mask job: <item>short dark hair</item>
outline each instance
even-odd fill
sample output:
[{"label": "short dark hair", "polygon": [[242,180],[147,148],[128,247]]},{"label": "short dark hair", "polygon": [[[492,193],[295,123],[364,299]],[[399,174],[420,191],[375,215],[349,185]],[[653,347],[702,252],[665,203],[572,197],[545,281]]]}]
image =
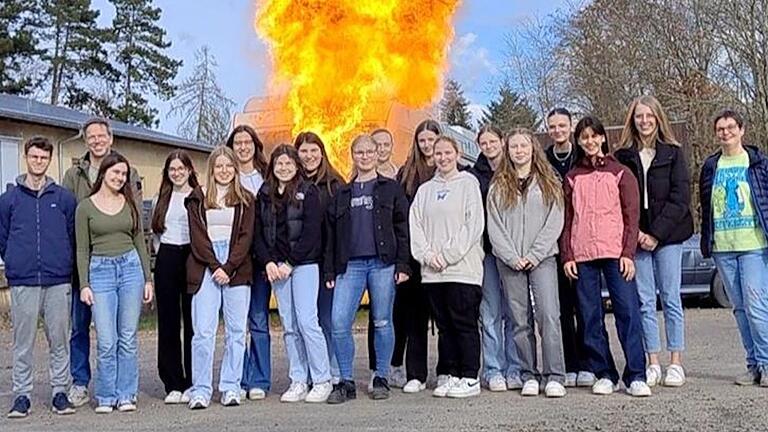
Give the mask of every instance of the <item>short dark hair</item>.
[{"label": "short dark hair", "polygon": [[569,118],[569,122],[572,122],[572,115],[568,109],[560,107],[559,108],[555,108],[550,111],[547,116],[547,120],[553,116],[556,115],[563,115]]},{"label": "short dark hair", "polygon": [[27,155],[29,150],[34,147],[40,149],[49,153],[49,155],[52,155],[53,149],[53,145],[48,138],[40,136],[34,136],[26,141],[24,145],[24,155]]},{"label": "short dark hair", "polygon": [[[575,128],[574,137],[577,143],[582,132],[589,128],[596,134],[605,137],[605,140],[601,147],[601,149],[604,155],[608,155],[610,152],[610,147],[608,143],[608,137],[603,124],[596,116],[585,116],[577,124]],[[577,148],[577,159],[581,159],[585,155],[580,145]]]},{"label": "short dark hair", "polygon": [[101,117],[90,117],[81,127],[81,135],[84,139],[87,130],[90,126],[98,124],[106,127],[108,135],[113,137],[113,134],[110,122],[108,119]]},{"label": "short dark hair", "polygon": [[717,122],[723,119],[733,119],[741,130],[744,126],[745,122],[743,116],[735,110],[727,108],[720,111],[715,117],[713,123],[713,129],[716,128]]}]

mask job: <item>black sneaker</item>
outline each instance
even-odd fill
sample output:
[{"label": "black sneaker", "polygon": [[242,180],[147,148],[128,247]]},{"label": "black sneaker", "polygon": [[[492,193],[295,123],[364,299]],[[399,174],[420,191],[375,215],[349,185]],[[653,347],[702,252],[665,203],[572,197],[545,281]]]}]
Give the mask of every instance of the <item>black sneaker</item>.
[{"label": "black sneaker", "polygon": [[15,398],[13,406],[6,417],[10,418],[23,418],[27,417],[31,410],[31,402],[27,396],[19,396]]},{"label": "black sneaker", "polygon": [[69,400],[67,395],[63,392],[59,392],[54,395],[52,402],[52,411],[57,414],[62,415],[72,414],[76,412],[73,404]]},{"label": "black sneaker", "polygon": [[340,404],[350,400],[356,399],[356,387],[354,381],[347,380],[343,380],[338,384],[334,385],[333,389],[330,395],[327,400],[327,403],[332,404]]},{"label": "black sneaker", "polygon": [[376,376],[373,381],[373,388],[369,395],[371,399],[376,400],[381,400],[388,399],[390,395],[390,388],[387,379],[380,377]]}]

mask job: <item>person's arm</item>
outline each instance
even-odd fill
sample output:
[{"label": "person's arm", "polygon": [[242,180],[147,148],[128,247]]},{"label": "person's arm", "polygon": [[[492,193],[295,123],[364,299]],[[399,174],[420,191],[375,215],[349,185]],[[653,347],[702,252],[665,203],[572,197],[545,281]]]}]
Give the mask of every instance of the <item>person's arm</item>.
[{"label": "person's arm", "polygon": [[493,251],[493,255],[499,259],[509,267],[514,268],[520,259],[521,256],[515,245],[511,234],[504,224],[502,216],[502,211],[499,205],[496,191],[498,190],[492,186],[489,192],[487,203],[487,227],[489,236]]},{"label": "person's arm", "polygon": [[324,220],[325,231],[327,236],[323,253],[324,258],[323,261],[323,281],[327,282],[331,282],[335,281],[335,257],[336,249],[335,245],[336,237],[336,208],[338,195],[331,198],[331,202],[328,206]]},{"label": "person's arm", "polygon": [[230,248],[230,253],[227,260],[221,267],[231,278],[237,268],[241,266],[245,259],[250,259],[250,254],[251,246],[253,242],[253,237],[255,222],[255,209],[256,203],[248,193],[248,206],[241,205],[241,219],[240,227],[235,240],[235,244]]},{"label": "person's arm", "polygon": [[292,267],[306,259],[313,249],[317,247],[317,243],[321,242],[322,234],[322,221],[323,209],[317,187],[311,186],[304,195],[302,219],[302,232],[298,241],[289,253],[288,264]]},{"label": "person's arm", "polygon": [[263,219],[261,212],[261,191],[256,199],[255,218],[253,240],[253,249],[257,262],[261,267],[265,267],[268,262],[275,261],[271,255],[271,252],[264,237],[263,226],[264,226]]},{"label": "person's arm", "polygon": [[[67,223],[67,231],[69,238],[71,247],[75,250],[76,244],[75,220],[76,216],[77,201],[75,196],[69,190],[65,190],[61,193],[63,194],[64,207],[64,211]],[[76,255],[74,264],[72,265],[76,265]]]},{"label": "person's arm", "polygon": [[80,288],[90,287],[89,276],[89,269],[91,248],[90,223],[89,199],[87,197],[77,206],[75,214],[76,250],[77,269],[80,281]]},{"label": "person's arm", "polygon": [[0,256],[5,262],[6,258],[5,253],[6,253],[8,237],[9,237],[10,221],[12,210],[10,203],[10,195],[11,191],[8,191],[0,195]]},{"label": "person's arm", "polygon": [[482,237],[485,226],[485,220],[484,209],[481,192],[477,181],[473,178],[474,187],[470,187],[468,193],[465,197],[464,206],[464,221],[459,228],[449,239],[440,252],[448,265],[453,265],[459,262],[470,250],[474,245],[482,241]]},{"label": "person's arm", "polygon": [[430,261],[434,258],[435,254],[427,237],[424,231],[423,222],[423,216],[424,196],[423,189],[419,189],[416,193],[413,203],[410,208],[409,215],[409,226],[411,253],[414,259],[420,263],[423,267],[428,266]]},{"label": "person's arm", "polygon": [[394,194],[394,210],[392,218],[396,242],[396,273],[403,273],[410,276],[412,271],[410,264],[410,258],[411,254],[410,250],[409,229],[409,204],[404,192],[400,186],[396,184],[391,184]]},{"label": "person's arm", "polygon": [[66,170],[64,177],[62,181],[62,186],[74,194],[75,194],[75,178],[74,180],[75,175],[73,167]]},{"label": "person's arm", "polygon": [[671,168],[670,189],[668,198],[664,203],[659,214],[651,223],[647,234],[651,235],[658,241],[663,242],[670,237],[675,230],[685,228],[678,226],[690,210],[690,175],[687,163],[683,150],[678,150]]},{"label": "person's arm", "polygon": [[211,243],[207,233],[207,228],[203,222],[200,208],[201,204],[198,200],[186,200],[186,205],[188,217],[190,237],[190,247],[193,258],[207,266],[212,273],[222,265],[217,259]]},{"label": "person's arm", "polygon": [[555,201],[550,204],[544,224],[533,243],[525,254],[525,258],[535,267],[543,260],[549,256],[547,254],[551,252],[558,241],[563,229],[564,221],[563,205],[559,202]]},{"label": "person's arm", "polygon": [[133,233],[132,237],[134,246],[139,256],[146,282],[151,282],[151,269],[147,245],[144,234],[143,225],[140,209],[139,209],[137,225],[137,229]]},{"label": "person's arm", "polygon": [[640,207],[639,187],[636,179],[629,169],[622,166],[620,171],[616,174],[620,176],[619,183],[619,193],[621,204],[621,209],[624,228],[622,242],[622,251],[621,256],[631,259],[634,259],[639,231]]},{"label": "person's arm", "polygon": [[563,184],[564,208],[564,223],[559,245],[560,249],[561,261],[564,263],[574,260],[573,251],[571,246],[572,226],[574,216],[573,199],[573,177],[566,176],[565,182]]}]

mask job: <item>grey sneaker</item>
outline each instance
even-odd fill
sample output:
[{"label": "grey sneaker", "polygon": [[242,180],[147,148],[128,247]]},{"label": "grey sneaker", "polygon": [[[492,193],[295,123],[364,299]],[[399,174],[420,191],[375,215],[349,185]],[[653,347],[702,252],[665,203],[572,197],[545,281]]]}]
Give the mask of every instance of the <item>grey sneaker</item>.
[{"label": "grey sneaker", "polygon": [[523,388],[523,383],[519,375],[518,374],[515,374],[507,376],[506,380],[507,388],[510,390],[518,390]]},{"label": "grey sneaker", "polygon": [[88,390],[87,386],[73,385],[70,389],[67,396],[69,400],[75,407],[79,407],[84,405],[88,403],[90,399]]},{"label": "grey sneaker", "polygon": [[760,383],[760,375],[757,370],[753,369],[748,369],[746,372],[736,377],[734,381],[736,385],[740,385],[744,386],[755,385]]},{"label": "grey sneaker", "polygon": [[761,376],[759,385],[762,387],[768,387],[768,366],[763,366],[760,373]]}]

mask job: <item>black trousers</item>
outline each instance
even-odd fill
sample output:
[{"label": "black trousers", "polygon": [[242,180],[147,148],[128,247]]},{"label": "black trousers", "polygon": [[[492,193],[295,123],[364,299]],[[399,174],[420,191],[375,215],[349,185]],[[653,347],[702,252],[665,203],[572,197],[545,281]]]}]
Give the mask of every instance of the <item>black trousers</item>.
[{"label": "black trousers", "polygon": [[438,343],[439,361],[437,367],[437,375],[450,375],[460,378],[477,378],[480,366],[481,345],[478,326],[479,314],[479,308],[482,297],[482,291],[481,286],[461,283],[425,283],[433,315],[439,332]]},{"label": "black trousers", "polygon": [[558,279],[558,286],[560,306],[560,316],[563,344],[564,355],[567,373],[576,373],[580,371],[589,371],[587,364],[586,353],[583,345],[584,337],[583,333],[584,327],[581,316],[578,312],[578,304],[576,284],[565,275],[562,262],[559,256],[557,257]]},{"label": "black trousers", "polygon": [[[187,294],[186,269],[186,260],[190,253],[189,245],[180,246],[165,244],[161,244],[156,257],[154,280],[156,295],[158,322],[158,370],[160,378],[164,385],[166,393],[173,391],[183,391],[191,387],[192,370],[191,363],[192,354],[191,347],[193,332],[191,312],[191,305],[192,295]],[[183,339],[180,333],[183,320]]]}]

